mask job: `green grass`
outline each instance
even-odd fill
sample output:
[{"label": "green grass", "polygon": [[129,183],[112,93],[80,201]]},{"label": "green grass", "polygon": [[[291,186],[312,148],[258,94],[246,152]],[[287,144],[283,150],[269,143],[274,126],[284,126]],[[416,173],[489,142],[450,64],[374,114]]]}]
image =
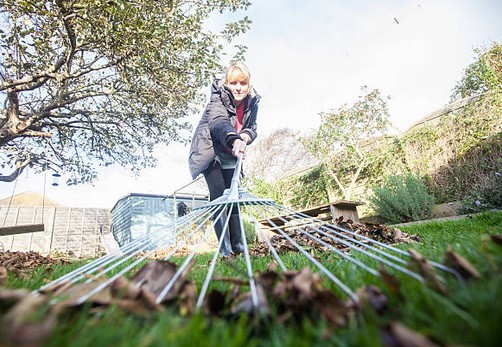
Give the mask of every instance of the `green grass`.
[{"label": "green grass", "polygon": [[[378,278],[333,254],[316,254],[324,265],[353,290],[370,283],[379,286],[389,299],[389,307],[383,315],[379,315],[369,307],[364,307],[358,316],[351,320],[348,326],[334,330],[319,319],[309,319],[293,324],[278,324],[273,315],[267,322],[257,321],[243,315],[229,318],[212,318],[198,314],[187,317],[181,316],[173,309],[145,316],[126,313],[115,307],[93,313],[85,309],[64,312],[50,338],[46,340],[45,346],[200,346],[377,346],[381,346],[379,331],[386,323],[397,320],[414,330],[448,345],[497,346],[502,339],[502,303],[502,248],[489,240],[489,234],[502,234],[502,212],[486,213],[458,221],[432,222],[402,227],[403,231],[419,235],[422,241],[411,246],[431,260],[441,262],[448,245],[471,262],[482,275],[481,279],[463,284],[451,276],[445,275],[449,294],[445,297],[410,277],[400,276],[404,298],[400,299],[388,291]],[[76,263],[62,267],[55,266],[49,270],[42,268],[34,270],[28,280],[21,280],[12,275],[8,276],[7,287],[36,289],[44,283],[44,278],[53,279],[83,264]],[[243,256],[239,257],[231,266],[218,259],[216,274],[222,276],[242,277],[246,270]],[[200,255],[190,275],[199,289],[204,280],[211,255]],[[288,268],[299,270],[305,266],[313,267],[304,256],[290,253],[280,257]],[[252,258],[253,269],[265,269],[271,258]],[[211,283],[211,288],[225,289],[229,287],[228,283]],[[325,287],[331,288],[341,295],[345,295],[333,284],[326,279]],[[363,263],[374,264],[367,256],[357,255]],[[405,244],[398,247],[406,249],[411,245]],[[175,261],[180,263],[185,259],[181,258]]]}]

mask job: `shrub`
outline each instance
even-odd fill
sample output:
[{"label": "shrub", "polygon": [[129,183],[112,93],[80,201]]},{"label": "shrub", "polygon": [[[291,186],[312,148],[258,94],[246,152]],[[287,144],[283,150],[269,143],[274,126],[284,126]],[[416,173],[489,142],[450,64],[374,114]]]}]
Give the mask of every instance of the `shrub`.
[{"label": "shrub", "polygon": [[493,174],[476,184],[471,193],[463,200],[458,212],[463,214],[470,213],[475,213],[495,209],[502,209],[502,173],[496,172]]},{"label": "shrub", "polygon": [[384,181],[382,186],[372,188],[373,193],[369,198],[370,203],[377,213],[391,223],[399,223],[427,219],[432,215],[432,209],[435,200],[433,195],[429,194],[425,185],[420,179],[410,174],[404,176],[400,175],[388,176]]},{"label": "shrub", "polygon": [[243,222],[245,235],[246,237],[246,241],[248,244],[252,244],[257,242],[258,238],[257,239],[257,234],[256,229],[254,223],[251,222],[244,219]]}]

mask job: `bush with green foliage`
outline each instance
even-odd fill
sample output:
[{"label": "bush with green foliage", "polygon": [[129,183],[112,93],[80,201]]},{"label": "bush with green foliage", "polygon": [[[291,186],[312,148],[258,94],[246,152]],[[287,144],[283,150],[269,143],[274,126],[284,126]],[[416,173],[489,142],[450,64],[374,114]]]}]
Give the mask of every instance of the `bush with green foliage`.
[{"label": "bush with green foliage", "polygon": [[[475,50],[479,58],[464,71],[464,76],[455,88],[452,99],[457,101],[444,107],[414,125],[400,136],[380,136],[365,140],[360,146],[366,154],[365,161],[351,189],[351,199],[365,202],[371,191],[371,186],[380,185],[384,176],[412,173],[428,180],[424,182],[438,204],[463,200],[470,195],[469,208],[479,210],[474,204],[477,199],[482,203],[482,210],[500,207],[494,201],[501,201],[490,190],[492,186],[494,172],[502,173],[502,94],[502,44],[495,43],[491,47]],[[337,155],[341,158],[332,158],[330,163],[317,165],[308,172],[284,178],[272,183],[256,185],[253,193],[262,197],[271,197],[279,204],[298,209],[309,207],[344,198],[333,177],[343,177],[341,181],[347,183],[355,168],[359,163],[359,159],[346,160],[347,152],[336,148],[325,155]],[[330,130],[333,125],[328,123]],[[335,160],[338,165],[332,165]],[[362,206],[360,212],[366,208]]]},{"label": "bush with green foliage", "polygon": [[494,43],[489,47],[482,47],[474,49],[474,51],[477,55],[476,61],[468,66],[465,70],[462,78],[453,89],[453,93],[450,99],[454,100],[488,92],[500,92],[502,85],[502,45],[498,43]]},{"label": "bush with green foliage", "polygon": [[428,192],[424,183],[418,178],[410,174],[405,176],[399,175],[388,176],[384,181],[382,186],[372,188],[373,194],[368,198],[376,212],[391,223],[400,223],[426,219],[431,217],[435,198]]},{"label": "bush with green foliage", "polygon": [[252,222],[245,220],[243,220],[244,230],[246,238],[246,242],[249,244],[253,244],[257,242],[258,238],[257,239],[257,234],[255,226]]},{"label": "bush with green foliage", "polygon": [[458,212],[462,214],[471,213],[476,213],[494,209],[502,209],[502,173],[496,172],[487,178],[479,182],[468,196],[463,200]]}]

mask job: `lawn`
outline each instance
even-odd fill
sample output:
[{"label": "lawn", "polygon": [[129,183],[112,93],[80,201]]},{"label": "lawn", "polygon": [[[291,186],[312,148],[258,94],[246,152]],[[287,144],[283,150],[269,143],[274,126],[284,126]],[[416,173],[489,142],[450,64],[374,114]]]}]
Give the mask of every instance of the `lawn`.
[{"label": "lawn", "polygon": [[[269,315],[251,315],[243,313],[211,315],[201,313],[182,315],[176,306],[160,312],[141,314],[126,312],[114,306],[99,310],[89,304],[60,312],[52,332],[43,344],[47,346],[275,346],[380,346],[391,345],[389,332],[396,327],[404,326],[428,339],[428,343],[440,345],[498,346],[502,338],[500,324],[502,317],[502,247],[491,240],[490,235],[502,234],[502,212],[490,212],[456,221],[428,222],[417,225],[401,226],[401,230],[419,236],[420,241],[410,246],[431,260],[442,262],[448,246],[465,258],[480,272],[481,278],[462,282],[451,276],[445,276],[447,294],[441,294],[427,285],[408,277],[397,275],[401,285],[399,294],[380,279],[330,253],[315,253],[316,257],[331,271],[352,288],[361,288],[366,285],[373,285],[381,290],[388,304],[377,310],[372,300],[362,300],[361,308],[353,312],[343,324],[335,326],[314,309],[304,315],[293,317],[286,315],[271,303]],[[35,268],[26,279],[9,272],[3,288],[18,288],[37,289],[44,283],[82,265],[82,261],[58,266]],[[231,263],[218,261],[216,271],[219,277],[234,277],[245,270],[244,256]],[[189,276],[199,290],[204,279],[211,254],[197,256],[197,262]],[[295,253],[289,253],[280,257],[289,269],[300,270],[310,265],[305,257]],[[272,259],[268,257],[253,257],[253,269],[265,269]],[[322,287],[345,300],[344,294],[331,282],[323,278]],[[3,319],[13,304],[4,299],[0,304]],[[213,289],[226,290],[230,288],[230,283],[220,282],[212,285]],[[364,256],[358,256],[361,261],[378,269],[374,261]],[[404,244],[397,246],[406,250],[411,244]],[[32,320],[43,319],[44,311]],[[184,259],[180,258],[175,261],[180,264]]]}]

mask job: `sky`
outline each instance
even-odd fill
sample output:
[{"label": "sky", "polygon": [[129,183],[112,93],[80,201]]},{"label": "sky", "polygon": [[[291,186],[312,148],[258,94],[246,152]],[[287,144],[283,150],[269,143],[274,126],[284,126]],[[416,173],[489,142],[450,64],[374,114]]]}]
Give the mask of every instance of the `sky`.
[{"label": "sky", "polygon": [[[476,60],[475,48],[489,47],[495,42],[502,43],[502,0],[430,0],[426,1],[390,0],[385,1],[311,0],[251,0],[252,5],[246,13],[221,15],[212,19],[208,24],[212,28],[216,28],[226,21],[248,15],[253,22],[250,30],[233,43],[247,45],[246,61],[251,71],[253,86],[262,97],[258,117],[259,136],[265,136],[282,127],[288,127],[303,133],[318,126],[320,121],[319,113],[336,109],[345,104],[352,105],[361,94],[361,87],[365,85],[371,90],[377,88],[385,96],[391,96],[388,105],[392,122],[398,132],[403,132],[417,121],[448,103],[454,86],[460,79],[465,68]],[[119,199],[131,193],[170,194],[192,181],[187,165],[188,147],[176,143],[156,150],[159,161],[157,168],[143,170],[138,178],[116,166],[100,170],[98,180],[92,185],[64,186],[64,172],[56,187],[50,174],[36,175],[28,170],[21,175],[16,183],[0,183],[0,199],[27,191],[34,191],[67,206],[112,208]],[[194,129],[200,117],[199,113],[189,117]],[[192,191],[190,187],[182,192]]]}]

